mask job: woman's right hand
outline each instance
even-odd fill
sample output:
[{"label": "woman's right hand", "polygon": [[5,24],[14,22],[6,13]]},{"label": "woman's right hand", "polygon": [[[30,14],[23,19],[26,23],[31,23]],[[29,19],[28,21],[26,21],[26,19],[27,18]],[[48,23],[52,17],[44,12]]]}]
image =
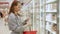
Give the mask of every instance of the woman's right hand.
[{"label": "woman's right hand", "polygon": [[28,22],[30,18],[28,18],[24,21],[27,22]]},{"label": "woman's right hand", "polygon": [[26,24],[29,26],[33,25],[29,22]]},{"label": "woman's right hand", "polygon": [[22,27],[24,27],[24,28],[32,26],[30,25],[32,24],[28,23]]},{"label": "woman's right hand", "polygon": [[24,25],[27,27],[31,26],[31,23],[29,22],[30,20],[30,18],[27,18],[25,21],[26,24]]}]

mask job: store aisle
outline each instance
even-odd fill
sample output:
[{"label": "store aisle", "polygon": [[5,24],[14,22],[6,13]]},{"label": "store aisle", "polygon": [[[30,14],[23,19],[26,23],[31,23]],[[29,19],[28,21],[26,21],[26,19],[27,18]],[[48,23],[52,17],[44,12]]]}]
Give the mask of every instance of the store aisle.
[{"label": "store aisle", "polygon": [[0,34],[10,34],[10,32],[7,25],[5,27],[5,23],[3,19],[0,19]]}]

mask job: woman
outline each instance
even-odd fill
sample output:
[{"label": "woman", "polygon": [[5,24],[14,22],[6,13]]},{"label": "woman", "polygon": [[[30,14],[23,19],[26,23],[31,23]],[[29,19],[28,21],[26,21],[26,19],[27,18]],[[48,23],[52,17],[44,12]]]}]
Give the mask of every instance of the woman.
[{"label": "woman", "polygon": [[12,31],[11,34],[23,34],[24,29],[29,26],[31,25],[28,23],[27,23],[29,20],[29,18],[28,18],[25,20],[22,19],[23,15],[19,14],[19,10],[21,14],[20,8],[21,9],[22,4],[18,1],[13,1],[13,2],[10,9],[8,19],[8,25],[10,30]]}]

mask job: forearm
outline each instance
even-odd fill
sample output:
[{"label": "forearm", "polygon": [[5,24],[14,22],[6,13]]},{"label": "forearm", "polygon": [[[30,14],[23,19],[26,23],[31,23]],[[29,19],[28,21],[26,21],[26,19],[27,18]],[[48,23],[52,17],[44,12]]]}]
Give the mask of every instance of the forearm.
[{"label": "forearm", "polygon": [[25,28],[29,27],[29,25],[27,24],[21,27]]}]

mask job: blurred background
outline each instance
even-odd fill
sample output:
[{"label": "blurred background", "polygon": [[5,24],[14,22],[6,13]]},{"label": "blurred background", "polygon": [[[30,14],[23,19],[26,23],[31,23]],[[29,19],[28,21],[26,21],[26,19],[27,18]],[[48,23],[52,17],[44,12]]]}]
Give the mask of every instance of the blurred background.
[{"label": "blurred background", "polygon": [[[22,9],[21,10],[25,15],[25,17],[29,16],[31,18],[30,22],[31,20],[32,26],[30,27],[30,31],[37,31],[37,33],[35,34],[59,34],[60,30],[60,26],[59,28],[60,22],[59,23],[60,18],[60,14],[59,10],[60,12],[59,7],[60,9],[59,4],[60,0],[18,0],[19,1],[22,3],[23,3]],[[0,32],[1,34],[5,34],[6,32],[6,34],[10,34],[11,31],[10,31],[8,27],[8,23],[7,20],[9,19],[7,19],[10,7],[12,2],[15,1],[17,0],[15,0],[0,0]],[[27,27],[27,29],[28,29],[28,28]],[[2,33],[2,32],[3,32],[3,33]]]}]

